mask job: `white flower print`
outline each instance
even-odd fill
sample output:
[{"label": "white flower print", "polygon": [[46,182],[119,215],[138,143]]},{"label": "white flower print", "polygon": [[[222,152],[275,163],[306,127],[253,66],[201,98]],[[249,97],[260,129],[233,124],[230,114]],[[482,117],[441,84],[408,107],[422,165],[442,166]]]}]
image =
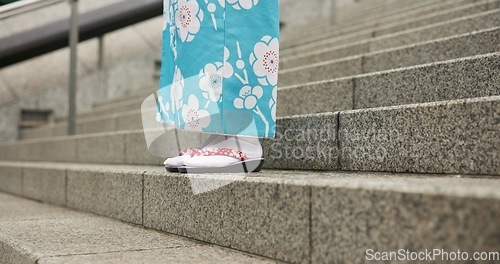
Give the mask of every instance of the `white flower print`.
[{"label": "white flower print", "polygon": [[257,102],[263,95],[263,91],[262,87],[258,86],[252,88],[251,86],[244,86],[240,91],[239,95],[240,97],[235,99],[234,102],[234,106],[238,109],[253,109],[257,106]]},{"label": "white flower print", "polygon": [[[172,0],[165,0],[163,2],[163,30],[165,31],[167,28],[168,24],[171,24],[172,22],[172,16],[171,16],[173,12],[172,13]],[[173,0],[175,3],[176,1],[177,0]]]},{"label": "white flower print", "polygon": [[160,112],[157,112],[156,115],[156,121],[159,123],[163,124],[165,123],[164,120],[163,120],[161,115]]},{"label": "white flower print", "polygon": [[[216,31],[218,30],[216,16],[215,17],[215,13],[217,9],[217,8],[216,4],[208,2],[210,1],[208,0],[204,0],[206,4],[207,11],[209,12],[212,19],[212,21],[214,28]],[[219,2],[224,9],[225,0],[219,0]]]},{"label": "white flower print", "polygon": [[228,48],[226,47],[224,47],[224,59],[223,74],[224,78],[230,78],[232,77],[234,73],[234,69],[232,65],[228,61],[230,56],[230,52]]},{"label": "white flower print", "polygon": [[199,83],[200,87],[203,91],[203,96],[213,102],[217,102],[221,101],[222,88],[223,84],[223,64],[218,62],[215,64],[207,64],[201,72],[200,75],[200,79]]},{"label": "white flower print", "polygon": [[[227,2],[231,5],[237,10],[245,9],[248,10],[252,8],[254,6],[258,4],[259,0],[227,0]],[[219,4],[221,1],[222,0],[219,0]]]},{"label": "white flower print", "polygon": [[279,57],[279,42],[278,38],[273,38],[269,36],[265,36],[259,42],[255,44],[254,49],[250,56],[250,63],[252,64],[254,72],[258,78],[260,84],[264,86],[276,86],[278,81]]},{"label": "white flower print", "polygon": [[175,69],[173,82],[170,89],[172,106],[172,112],[174,113],[182,107],[183,103],[183,98],[184,82],[184,78],[180,69],[176,66]]},{"label": "white flower print", "polygon": [[171,26],[170,29],[170,46],[172,50],[174,58],[175,61],[177,58],[177,43],[176,34],[176,30],[175,26]]},{"label": "white flower print", "polygon": [[200,8],[198,4],[197,0],[178,0],[177,8],[175,12],[175,22],[179,36],[182,42],[190,42],[194,39],[195,35],[199,32],[201,23],[203,20],[203,12]]},{"label": "white flower print", "polygon": [[274,122],[276,122],[276,111],[277,99],[277,95],[278,91],[276,85],[273,89],[272,94],[272,98],[270,99],[269,106],[271,110],[271,116]]},{"label": "white flower print", "polygon": [[166,124],[165,119],[164,121],[163,116],[166,120],[170,120],[168,110],[170,108],[170,104],[167,100],[167,102],[164,102],[164,100],[162,96],[158,96],[158,103],[160,107],[159,111],[157,111],[156,116],[156,120],[157,122],[162,124]]},{"label": "white flower print", "polygon": [[208,107],[208,103],[213,102],[217,102],[221,101],[221,97],[223,89],[223,78],[231,78],[234,73],[234,69],[232,65],[227,61],[230,55],[229,49],[225,48],[224,57],[224,63],[219,62],[207,64],[200,72],[199,77],[199,85],[203,92],[205,98],[209,99],[206,108]]},{"label": "white flower print", "polygon": [[257,104],[258,100],[262,98],[263,94],[263,90],[262,87],[258,86],[253,87],[249,86],[244,86],[240,91],[239,96],[241,97],[236,98],[233,103],[236,109],[242,109],[253,110],[254,113],[260,116],[265,126],[265,135],[269,135],[269,123],[261,110]]},{"label": "white flower print", "polygon": [[202,131],[202,129],[207,127],[210,123],[210,116],[208,111],[199,109],[199,103],[198,98],[194,95],[190,95],[188,100],[188,104],[182,107],[182,116],[185,123],[185,129],[188,130],[198,131]]},{"label": "white flower print", "polygon": [[172,22],[174,22],[174,12],[177,1],[178,0],[164,0],[164,6],[163,25],[163,29],[164,31],[168,30],[170,34],[170,47],[173,53],[174,59],[175,61],[177,58],[177,48],[176,29],[176,25]]}]

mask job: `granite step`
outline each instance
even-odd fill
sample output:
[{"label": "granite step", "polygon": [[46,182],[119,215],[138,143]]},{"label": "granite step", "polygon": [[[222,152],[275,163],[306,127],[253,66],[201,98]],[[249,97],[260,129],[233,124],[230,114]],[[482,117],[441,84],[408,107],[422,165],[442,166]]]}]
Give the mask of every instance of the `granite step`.
[{"label": "granite step", "polygon": [[[325,60],[346,55],[357,49],[350,46],[348,49],[328,50],[293,57],[289,59],[284,59],[280,79],[280,84],[284,86],[308,82],[354,75],[436,61],[491,52],[497,50],[496,36],[497,28],[478,32],[474,32],[469,35],[463,35],[430,42],[415,46],[410,46],[392,50],[384,51],[333,61],[323,64],[317,64],[317,61]],[[133,96],[116,102],[112,101],[107,104],[102,104],[89,111],[78,115],[78,122],[83,128],[77,129],[77,133],[85,133],[109,131],[115,131],[116,122],[104,123],[103,129],[94,131],[83,124],[99,122],[105,117],[111,116],[125,112],[139,112],[141,102],[153,92],[143,92],[142,96]],[[66,133],[65,119],[61,119],[54,125],[31,129],[23,129],[21,139],[62,135]],[[287,69],[302,64],[300,63],[313,64],[307,68]],[[375,62],[368,65],[362,64],[364,60]],[[128,129],[137,129],[141,126],[131,125]],[[467,48],[461,48],[467,44]],[[296,70],[302,73],[296,74]],[[432,49],[429,47],[437,47]]]},{"label": "granite step", "polygon": [[119,103],[121,102],[131,100],[129,99],[135,98],[146,97],[157,89],[157,87],[146,87],[139,89],[126,95],[125,95],[111,99],[108,99],[104,101],[96,103],[92,106],[97,107],[98,107],[112,103]]},{"label": "granite step", "polygon": [[[454,175],[364,173],[303,171],[279,171],[269,170],[247,176],[239,174],[187,175],[168,173],[161,167],[145,167],[81,164],[32,163],[0,162],[0,176],[9,185],[1,185],[2,191],[108,217],[177,235],[274,259],[294,263],[365,263],[366,250],[391,251],[401,248],[417,251],[436,248],[447,250],[497,252],[499,246],[500,178]],[[59,242],[60,237],[81,237],[86,231],[74,232],[83,228],[92,230],[91,235],[101,238],[108,234],[113,238],[97,240],[95,244],[84,242],[88,250],[122,249],[123,244],[114,242],[113,237],[134,249],[144,244],[132,242],[137,239],[159,244],[167,236],[160,233],[142,235],[143,229],[127,226],[127,232],[116,232],[115,223],[105,219],[84,221],[77,217],[67,220],[52,216],[47,225],[45,221],[0,222],[2,241],[10,242],[9,252],[21,248],[35,250],[38,257],[48,257],[51,245],[60,250],[74,250],[74,244]],[[37,205],[32,208],[46,215],[56,214],[55,209],[45,211],[46,205]],[[25,230],[36,230],[40,232],[20,232]],[[2,208],[10,205],[1,203]]]},{"label": "granite step", "polygon": [[152,264],[169,263],[279,263],[277,261],[213,245],[182,237],[153,230],[104,217],[55,206],[6,194],[0,192],[0,263],[5,264],[34,263],[41,264],[93,263],[148,263]]},{"label": "granite step", "polygon": [[[92,112],[100,112],[105,114],[114,113],[113,110],[115,109],[119,109],[123,107],[129,106],[133,104],[137,105],[137,102],[141,102],[145,100],[149,95],[153,94],[156,90],[150,90],[146,92],[139,96],[133,96],[128,99],[117,102],[112,101],[112,102],[105,103],[93,107]],[[94,115],[88,115],[88,113],[83,113],[79,116],[86,117],[91,117]],[[108,113],[106,110],[110,110],[112,111]]]},{"label": "granite step", "polygon": [[[423,14],[430,12],[435,8],[443,10],[443,6],[447,5],[449,8],[473,2],[477,0],[450,0],[434,1],[399,1],[381,6],[372,7],[365,11],[358,12],[354,15],[348,15],[344,19],[342,16],[338,18],[339,24],[344,25],[356,25],[365,24],[369,22],[383,23],[397,17],[404,17],[403,14],[407,14],[407,18],[416,16],[420,12]],[[323,33],[328,32],[328,26],[323,27],[319,27],[317,33]],[[329,27],[337,27],[337,24]],[[339,13],[343,13],[341,10]]]},{"label": "granite step", "polygon": [[[281,87],[296,85],[350,76],[365,78],[363,74],[375,72],[380,75],[386,73],[381,71],[432,62],[491,52],[498,50],[497,38],[499,29],[494,28],[481,31],[413,45],[395,49],[391,49],[343,59],[316,63],[308,66],[282,70],[279,78]],[[90,119],[90,121],[80,121],[81,126],[80,133],[111,131],[123,129],[137,129],[141,127],[135,124],[128,126],[124,121],[122,126],[116,122],[105,122],[108,116],[119,115],[112,120],[126,119],[130,115],[120,116],[122,112],[134,112],[136,117],[141,105],[146,96],[129,99],[125,101],[104,105],[89,112],[77,115],[79,119]],[[448,70],[447,75],[460,74],[464,71],[459,65],[470,64],[470,61],[483,60],[484,55],[480,55],[449,62],[448,61],[440,62],[437,66],[433,64],[421,66],[432,73],[433,68],[446,67],[441,65],[446,63],[459,64],[455,72]],[[499,54],[490,54],[491,60],[488,64],[471,64],[465,74],[470,75],[477,71],[492,72]],[[315,54],[311,54],[307,59],[300,58],[295,60],[285,60],[284,65],[294,66],[302,60],[312,63],[316,60],[337,55],[338,50]],[[33,132],[24,132],[25,138],[33,138],[29,135],[59,135],[59,133],[48,133],[49,128],[38,128]],[[103,124],[102,130],[94,130],[85,125],[98,122]],[[66,124],[59,124],[50,129],[64,133]],[[426,87],[426,83],[421,82],[423,91]],[[495,79],[490,80],[486,79],[481,81],[495,82]],[[285,107],[293,107],[296,105],[285,105]],[[287,99],[293,95],[285,95]],[[401,69],[412,71],[413,67],[409,69]],[[474,81],[472,76],[469,81]],[[479,97],[475,95],[471,97]]]},{"label": "granite step", "polygon": [[266,155],[266,168],[279,169],[300,169],[305,168],[321,170],[364,171],[434,173],[451,173],[500,175],[500,155],[498,145],[498,138],[500,110],[500,96],[487,97],[378,108],[345,111],[286,117],[278,120],[278,135],[275,139],[263,141]]},{"label": "granite step", "polygon": [[483,11],[492,10],[498,7],[499,0],[481,0],[479,1],[471,1],[459,2],[453,1],[449,3],[441,3],[437,5],[415,10],[408,13],[396,14],[392,16],[376,20],[363,22],[345,26],[326,26],[322,28],[312,29],[304,33],[297,32],[295,37],[287,38],[283,37],[281,48],[285,50],[302,45],[312,44],[316,42],[336,38],[341,39],[342,37],[347,38],[356,34],[356,33],[366,35],[366,33],[380,30],[389,31],[389,33],[395,33],[398,27],[403,27],[410,28],[416,25],[427,25],[435,23],[458,18],[462,16],[475,14],[479,11]]},{"label": "granite step", "polygon": [[[496,27],[434,40],[368,53],[369,43],[358,45],[351,45],[344,47],[340,47],[318,50],[300,55],[283,58],[280,64],[280,68],[281,72],[280,81],[293,71],[291,68],[297,67],[316,68],[321,67],[328,68],[333,77],[340,77],[385,70],[394,69],[402,67],[442,61],[464,57],[495,52],[500,50],[500,46],[498,42],[500,27]],[[359,63],[360,60],[365,62],[370,61],[369,66]],[[354,67],[344,68],[344,65],[357,65]],[[336,69],[333,64],[338,64]]]},{"label": "granite step", "polygon": [[[401,8],[393,5],[397,2],[397,3],[406,7],[413,5],[422,5],[422,3],[427,2],[431,5],[437,1],[435,0],[425,0],[417,2],[408,0],[398,0],[396,1],[387,1],[373,4],[363,3],[359,3],[352,5],[343,6],[338,8],[337,19],[337,23],[332,27],[338,29],[356,24],[357,20],[351,18],[363,18],[367,16],[367,14],[375,14],[379,17],[384,18],[383,9],[395,9]],[[308,23],[303,25],[294,27],[289,29],[286,26],[282,31],[282,36],[285,38],[313,30],[324,29],[328,29],[332,28],[330,17],[322,17],[312,20]],[[376,12],[373,12],[374,9],[382,9]]]},{"label": "granite step", "polygon": [[[398,49],[393,52],[317,64],[313,66],[296,68],[283,71],[280,76],[282,85],[298,83],[298,79],[304,84],[278,88],[280,106],[277,110],[279,116],[314,113],[341,110],[388,106],[487,96],[500,94],[498,84],[500,80],[499,70],[500,64],[500,52],[413,66],[334,79],[335,75],[346,74],[350,71],[360,73],[364,71],[368,72],[384,66],[384,61],[379,58],[386,56],[390,60],[390,54],[398,54]],[[401,53],[401,56],[411,57],[413,55]],[[414,62],[426,58],[413,58]],[[403,64],[406,62],[395,62],[395,64]]]},{"label": "granite step", "polygon": [[[351,16],[358,14],[362,15],[376,8],[389,8],[394,6],[397,4],[403,4],[407,5],[409,4],[413,4],[414,2],[407,0],[385,0],[381,1],[373,0],[368,1],[357,1],[353,4],[344,6],[342,10],[338,15],[342,15],[346,17]],[[425,0],[421,2],[437,2],[434,0]]]},{"label": "granite step", "polygon": [[[500,94],[496,84],[499,80],[498,70],[499,53],[470,57],[385,71],[305,84],[279,88],[280,106],[277,111],[278,116],[285,116],[387,106],[489,96]],[[393,67],[402,66],[406,63],[419,63],[426,60],[441,59],[454,55],[453,50],[474,53],[492,46],[498,46],[495,41],[498,29],[492,29],[457,38],[444,39],[438,46],[434,42],[380,53],[374,53],[368,56],[336,61],[300,69],[282,72],[281,82],[286,83],[286,76],[297,79],[310,80],[332,77],[339,73],[370,71]],[[142,118],[140,109],[93,118],[82,119],[77,122],[77,134],[143,129]],[[55,126],[22,131],[24,139],[53,137],[66,135],[66,123],[61,123]],[[446,49],[443,42],[458,44],[454,48]],[[139,109],[141,102],[137,101],[132,107]],[[479,44],[475,50],[471,43]],[[381,62],[388,61],[389,67]],[[152,108],[151,117],[156,113]],[[490,43],[487,36],[492,37]],[[462,49],[461,44],[468,47]]]},{"label": "granite step", "polygon": [[[120,112],[115,114],[105,115],[100,117],[80,118],[77,119],[76,128],[76,134],[82,134],[97,133],[117,131],[134,130],[143,129],[142,121],[141,110],[132,110],[134,111]],[[58,137],[67,135],[67,124],[65,121],[61,121],[55,124],[33,129],[21,129],[21,139],[23,140],[39,138],[43,138]]]},{"label": "granite step", "polygon": [[[332,59],[338,57],[343,57],[351,55],[367,53],[371,50],[377,50],[388,45],[397,40],[403,45],[415,43],[415,34],[426,36],[430,35],[436,36],[430,40],[449,35],[442,32],[454,33],[455,32],[470,32],[466,29],[474,30],[466,25],[471,24],[483,25],[485,28],[491,24],[498,24],[498,10],[494,14],[490,12],[464,21],[460,20],[458,24],[452,25],[446,23],[441,27],[424,28],[422,32],[409,31],[394,36],[388,37],[376,38],[372,41],[364,41],[347,45],[339,48],[328,48],[296,56],[284,56],[283,61],[284,68],[300,65],[300,61],[309,62],[324,59]],[[92,111],[80,114],[78,118],[99,118],[117,113],[128,111],[138,111],[140,104],[149,92],[141,91],[141,95],[138,96],[124,97],[119,100],[101,104],[97,111]],[[331,73],[330,78],[369,72],[374,70],[387,69],[390,67],[385,64],[379,64],[384,67],[376,67],[372,69],[364,70],[360,65],[359,58],[352,58],[329,65],[331,66],[338,65],[348,65],[348,67],[335,68]],[[31,138],[39,136],[46,137],[52,135],[64,135],[66,130],[65,125],[60,123],[50,128],[46,127],[38,128],[31,132],[31,129],[22,133],[23,138]],[[407,63],[403,60],[395,61],[396,65],[401,66],[424,62],[426,60],[414,61],[415,57]],[[382,57],[394,58],[394,54],[399,52],[401,56],[402,50],[382,55]],[[307,78],[299,78],[299,83],[316,80],[319,79],[311,79]],[[280,84],[285,85],[289,85],[286,80],[286,77],[280,77]],[[325,67],[322,73],[329,73],[324,71],[329,67]],[[440,56],[447,59],[450,57],[444,56]],[[138,126],[132,126],[133,130]],[[128,104],[123,102],[128,100]],[[287,73],[286,70],[281,73]]]},{"label": "granite step", "polygon": [[[127,100],[114,103],[105,104],[95,108],[95,110],[85,113],[79,114],[79,117],[85,118],[88,117],[98,117],[124,111],[128,111],[135,110],[139,109],[139,105],[148,93],[141,93],[140,96],[132,97],[127,99]],[[318,80],[319,79],[308,79],[304,80],[299,78],[298,80],[288,80],[284,74],[288,74],[289,72],[283,70],[280,76],[280,82],[282,86],[284,86]],[[330,78],[334,78],[349,75],[353,75],[363,73],[360,69],[360,67],[352,67],[350,68],[341,68],[352,70],[353,68],[356,70],[346,73],[341,72],[343,71],[337,71],[333,70]],[[478,54],[485,53],[483,50],[491,51],[491,46],[478,48]],[[316,57],[313,56],[313,60],[319,57],[323,57],[327,58],[329,56],[323,56],[319,55]],[[375,43],[371,41],[370,46],[375,46],[380,45]],[[303,65],[306,65],[313,61],[306,61]],[[292,66],[297,65],[297,61],[291,63]],[[285,68],[288,59],[284,58]],[[389,65],[380,69],[389,69]],[[379,39],[383,42],[386,42],[386,39]],[[470,51],[469,53],[464,52],[464,54],[468,54],[473,55]],[[290,76],[297,76],[294,74],[290,74]],[[389,54],[386,56],[390,56],[394,54]],[[450,59],[449,56],[444,58]],[[291,57],[291,61],[295,58]],[[413,65],[411,64],[405,64],[408,65]],[[367,72],[374,71],[372,70]]]},{"label": "granite step", "polygon": [[[487,11],[489,3],[495,1],[485,1],[479,2],[472,0],[462,0],[460,1],[450,1],[436,4],[413,10],[409,12],[400,13],[390,16],[358,23],[350,24],[346,26],[330,26],[320,27],[302,32],[298,31],[293,35],[286,35],[282,37],[282,49],[284,49],[329,38],[337,37],[351,33],[361,31],[382,29],[389,25],[399,25],[407,28],[412,26],[416,23],[425,24],[440,22],[476,12],[477,8],[482,8],[482,11]],[[443,16],[441,19],[439,15]]]},{"label": "granite step", "polygon": [[[311,31],[319,32],[320,33],[327,32],[331,30],[341,30],[348,27],[361,25],[367,23],[363,21],[361,22],[350,19],[353,17],[366,17],[367,13],[372,13],[373,8],[380,8],[382,5],[378,5],[371,7],[367,7],[368,11],[358,5],[353,5],[356,12],[351,12],[347,11],[348,7],[338,8],[337,17],[337,23],[334,25],[331,24],[330,18],[319,18],[312,20],[307,24],[289,29],[285,27],[281,35],[283,39],[291,39],[299,37],[303,34],[305,36],[309,35]],[[381,19],[385,19],[385,16],[380,12],[375,12],[378,16],[372,19],[374,20]],[[408,1],[404,4],[415,4],[415,1]],[[390,9],[387,7],[387,3],[383,3],[384,9]],[[432,3],[428,4],[432,6]]]},{"label": "granite step", "polygon": [[[352,45],[368,45],[366,51],[374,51],[416,43],[465,33],[475,31],[496,27],[500,24],[499,15],[500,11],[497,7],[488,11],[476,13],[472,15],[465,16],[437,23],[425,24],[425,19],[422,23],[414,21],[391,25],[384,25],[380,30],[384,35],[379,35],[375,37],[377,30],[369,29],[360,31],[342,36],[321,40],[287,49],[282,49],[279,55],[283,58],[306,53],[323,49]],[[387,34],[391,27],[395,30],[392,34]],[[436,19],[440,19],[446,14],[441,14]],[[410,27],[410,29],[399,31],[406,27]],[[484,7],[484,3],[479,5]]]},{"label": "granite step", "polygon": [[[266,160],[265,167],[273,169],[301,169],[430,173],[448,173],[500,175],[499,149],[495,145],[499,128],[500,96],[487,97],[377,108],[292,116],[278,118],[277,138],[262,140]],[[162,131],[147,131],[163,135],[148,147],[143,130],[83,135],[46,139],[38,139],[0,145],[0,160],[19,161],[39,161],[150,165],[162,164],[164,157],[175,156],[180,150],[177,145],[175,130],[169,128]],[[180,149],[197,145],[203,140],[199,133],[179,133]]]},{"label": "granite step", "polygon": [[[148,95],[144,95],[119,102],[100,105],[89,111],[82,113],[78,114],[78,118],[96,118],[104,116],[122,112],[137,111],[141,109],[141,105],[142,101],[146,99],[149,94],[150,96],[155,91],[150,91]],[[58,120],[61,121],[63,120]]]}]

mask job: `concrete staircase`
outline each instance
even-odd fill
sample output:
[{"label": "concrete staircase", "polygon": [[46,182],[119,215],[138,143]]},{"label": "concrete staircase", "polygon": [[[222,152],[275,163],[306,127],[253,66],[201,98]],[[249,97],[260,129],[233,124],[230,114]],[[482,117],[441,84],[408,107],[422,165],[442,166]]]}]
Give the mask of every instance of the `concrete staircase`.
[{"label": "concrete staircase", "polygon": [[[164,157],[154,157],[147,148],[142,127],[140,105],[155,88],[146,88],[124,97],[97,104],[92,111],[78,115],[78,136],[65,136],[65,119],[51,126],[22,131],[22,141],[0,145],[0,191],[31,199],[90,213],[240,251],[235,252],[219,249],[217,257],[239,258],[243,261],[281,261],[293,263],[364,263],[367,248],[380,252],[406,249],[416,252],[438,248],[450,251],[497,252],[500,245],[500,180],[500,76],[500,1],[488,0],[413,1],[407,0],[375,0],[363,2],[341,12],[340,22],[334,26],[319,22],[283,33],[278,112],[278,137],[263,141],[266,158],[265,171],[254,175],[184,175],[167,173],[161,166]],[[96,248],[88,248],[64,229],[75,223],[68,220],[57,233],[71,245],[70,249],[33,246],[33,235],[49,233],[58,223],[41,211],[34,210],[33,215],[9,219],[0,217],[0,263],[12,263],[18,257],[29,263],[61,263],[54,256],[75,257],[75,263],[85,262],[81,255],[94,254]],[[86,214],[81,220],[95,233],[94,225],[105,220],[127,239],[130,225]],[[178,153],[174,130],[167,130],[164,138],[165,154],[173,156]],[[191,146],[203,140],[199,134],[182,133],[181,147]],[[92,261],[102,263],[121,263],[108,254],[95,254]],[[0,195],[1,202],[15,200],[16,204],[31,203],[5,195]],[[216,189],[193,196],[193,186]],[[18,215],[14,205],[0,208],[7,215]],[[37,232],[24,236],[18,235],[28,228],[36,228]],[[145,235],[165,236],[146,229]],[[150,263],[164,263],[166,259],[159,257]],[[38,227],[28,219],[42,219]],[[71,227],[86,235],[86,228]],[[267,259],[258,259],[240,252],[257,255]],[[57,208],[67,214],[83,214]],[[115,251],[133,251],[137,248],[124,248]],[[498,263],[494,259],[480,263]]]},{"label": "concrete staircase", "polygon": [[[31,263],[56,264],[79,263],[249,263],[277,263],[271,260],[246,254],[173,235],[163,233],[103,217],[40,203],[0,193],[0,210],[4,213],[0,215],[0,263]],[[37,230],[31,232],[27,230]]]}]

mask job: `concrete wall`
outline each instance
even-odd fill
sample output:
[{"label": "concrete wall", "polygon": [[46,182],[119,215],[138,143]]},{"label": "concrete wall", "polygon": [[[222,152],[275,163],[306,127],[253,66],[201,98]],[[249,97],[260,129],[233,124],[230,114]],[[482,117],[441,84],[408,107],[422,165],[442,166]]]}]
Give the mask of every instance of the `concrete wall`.
[{"label": "concrete wall", "polygon": [[[78,93],[78,111],[82,112],[90,109],[94,103],[126,94],[133,90],[150,87],[153,91],[156,85],[152,77],[154,72],[154,60],[160,57],[161,51],[161,37],[162,19],[159,17],[109,34],[104,37],[105,45],[105,67],[103,71],[98,70],[98,42],[96,38],[79,44],[78,67],[79,88]],[[56,117],[65,117],[67,110],[67,91],[69,60],[69,49],[65,48],[0,70],[0,141],[11,141],[17,139],[18,131],[19,112],[20,108],[35,109],[53,109]],[[62,3],[0,21],[0,39],[4,37],[38,27],[51,22],[69,18],[69,6],[67,2]],[[319,17],[325,19],[329,16],[331,0],[281,0],[281,19],[286,24],[287,29],[311,22]],[[84,13],[123,0],[102,0],[98,1],[82,0],[80,4],[80,12]],[[354,0],[337,0],[340,6],[356,1]]]}]

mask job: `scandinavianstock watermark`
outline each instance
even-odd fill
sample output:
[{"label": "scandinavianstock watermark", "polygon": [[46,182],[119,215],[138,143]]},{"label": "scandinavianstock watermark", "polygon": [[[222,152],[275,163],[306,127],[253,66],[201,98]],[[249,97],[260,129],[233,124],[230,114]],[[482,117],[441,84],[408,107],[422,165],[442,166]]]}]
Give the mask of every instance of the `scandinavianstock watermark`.
[{"label": "scandinavianstock watermark", "polygon": [[365,252],[365,259],[368,261],[434,261],[438,262],[443,261],[500,261],[500,251],[494,252],[470,252],[459,250],[453,251],[449,251],[442,249],[427,249],[420,251],[414,251],[406,249],[399,249],[395,251],[377,251],[373,249],[367,249]]},{"label": "scandinavianstock watermark", "polygon": [[337,135],[334,127],[326,126],[320,129],[288,129],[284,131],[277,131],[275,138],[271,140],[269,155],[269,157],[275,160],[297,160],[310,161],[320,159],[327,161],[332,161],[336,159],[336,141]]},{"label": "scandinavianstock watermark", "polygon": [[401,131],[394,129],[367,129],[357,133],[353,133],[350,131],[338,131],[334,125],[327,125],[320,128],[296,129],[287,129],[283,131],[277,131],[275,139],[271,140],[268,156],[272,159],[277,160],[302,160],[306,162],[321,160],[324,163],[335,163],[340,156],[345,160],[369,160],[382,162],[393,152],[386,142],[397,142],[401,137]]}]

